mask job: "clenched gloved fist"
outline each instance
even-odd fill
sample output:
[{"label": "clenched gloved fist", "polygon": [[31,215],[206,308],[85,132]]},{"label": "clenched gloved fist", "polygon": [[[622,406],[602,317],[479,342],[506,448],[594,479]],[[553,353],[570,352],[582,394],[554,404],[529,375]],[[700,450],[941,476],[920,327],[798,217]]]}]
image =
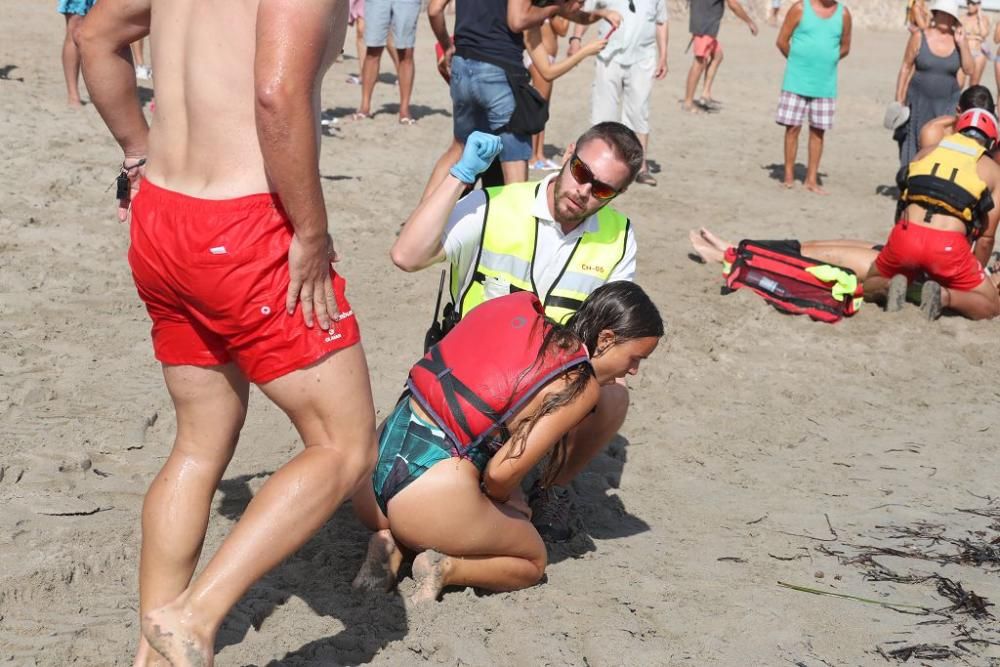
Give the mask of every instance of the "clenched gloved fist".
[{"label": "clenched gloved fist", "polygon": [[450,170],[450,174],[464,183],[473,184],[480,173],[486,170],[501,150],[502,144],[500,137],[479,131],[473,131],[466,141],[462,157]]}]

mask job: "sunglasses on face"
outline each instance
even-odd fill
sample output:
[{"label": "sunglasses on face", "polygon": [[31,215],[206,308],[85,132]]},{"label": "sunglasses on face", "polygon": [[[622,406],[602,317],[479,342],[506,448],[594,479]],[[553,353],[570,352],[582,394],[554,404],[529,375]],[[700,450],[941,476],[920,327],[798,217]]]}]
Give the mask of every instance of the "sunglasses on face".
[{"label": "sunglasses on face", "polygon": [[580,184],[591,184],[591,193],[597,200],[607,201],[617,196],[621,192],[610,185],[595,178],[593,173],[589,167],[574,153],[570,161],[570,172],[574,179]]}]

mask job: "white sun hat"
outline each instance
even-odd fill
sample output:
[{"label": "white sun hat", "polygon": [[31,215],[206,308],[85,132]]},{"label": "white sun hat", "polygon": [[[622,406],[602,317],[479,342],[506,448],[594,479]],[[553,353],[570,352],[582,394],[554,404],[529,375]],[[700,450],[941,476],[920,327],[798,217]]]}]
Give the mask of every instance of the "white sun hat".
[{"label": "white sun hat", "polygon": [[934,0],[929,6],[929,10],[932,12],[939,11],[954,17],[956,20],[960,20],[960,16],[958,0]]}]

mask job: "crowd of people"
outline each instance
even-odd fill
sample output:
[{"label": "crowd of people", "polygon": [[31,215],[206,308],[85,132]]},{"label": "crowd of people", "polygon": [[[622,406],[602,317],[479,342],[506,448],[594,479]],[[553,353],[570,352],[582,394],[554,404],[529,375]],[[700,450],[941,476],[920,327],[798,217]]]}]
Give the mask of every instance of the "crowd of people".
[{"label": "crowd of people", "polygon": [[[64,58],[71,104],[80,63],[90,96],[124,154],[118,178],[119,217],[130,222],[129,264],[152,323],[152,344],[176,411],[177,433],[171,454],[151,485],[143,506],[139,591],[141,634],[136,664],[212,665],[215,634],[230,608],[264,574],[302,546],[346,499],[373,534],[354,585],[383,591],[394,586],[402,560],[413,556],[414,602],[434,600],[448,584],[512,591],[539,582],[546,567],[545,541],[566,540],[574,532],[568,485],[617,433],[627,418],[631,392],[625,382],[655,350],[666,329],[656,305],[634,281],[639,254],[635,228],[621,207],[632,184],[657,185],[648,160],[651,89],[668,74],[668,14],[665,0],[556,1],[455,0],[453,30],[448,30],[448,0],[431,0],[426,11],[453,104],[453,136],[390,250],[392,264],[411,273],[445,262],[450,268],[449,298],[439,336],[409,370],[406,393],[377,428],[366,356],[330,232],[318,168],[317,99],[324,73],[341,53],[349,24],[357,28],[361,97],[354,119],[370,119],[382,52],[388,47],[398,72],[399,124],[411,126],[415,44],[421,5],[417,0],[320,0],[292,5],[261,0],[247,12],[192,0],[62,0],[68,23]],[[897,310],[914,287],[929,317],[947,307],[973,318],[1000,314],[998,289],[986,271],[1000,210],[992,196],[1000,184],[1000,168],[990,157],[998,132],[992,95],[976,83],[985,66],[970,50],[974,31],[981,50],[990,26],[971,5],[963,19],[946,0],[936,0],[910,38],[897,86],[898,107],[909,110],[898,221],[885,245],[856,241],[805,242],[802,250],[865,275],[865,289]],[[775,120],[785,128],[785,186],[791,186],[801,125],[809,123],[807,190],[822,194],[818,170],[825,132],[833,126],[839,61],[851,51],[851,14],[836,0],[799,0],[784,15],[775,45],[787,61]],[[214,493],[233,453],[246,415],[251,382],[287,414],[302,438],[304,448],[266,481],[217,551],[196,574]],[[711,90],[724,56],[717,34],[727,6],[756,35],[757,25],[737,0],[691,0],[692,59],[681,106],[687,112],[719,111]],[[551,82],[594,55],[590,126],[559,157],[542,154]],[[141,41],[149,34],[158,100],[151,124],[137,101],[137,77],[148,76]],[[717,261],[730,244],[704,229],[691,233],[695,250]],[[960,100],[957,68],[939,72],[947,48],[973,85]],[[227,58],[218,58],[215,34],[234,35]],[[529,167],[554,172],[537,182],[528,181]],[[597,39],[584,44],[586,30],[596,23]]]}]

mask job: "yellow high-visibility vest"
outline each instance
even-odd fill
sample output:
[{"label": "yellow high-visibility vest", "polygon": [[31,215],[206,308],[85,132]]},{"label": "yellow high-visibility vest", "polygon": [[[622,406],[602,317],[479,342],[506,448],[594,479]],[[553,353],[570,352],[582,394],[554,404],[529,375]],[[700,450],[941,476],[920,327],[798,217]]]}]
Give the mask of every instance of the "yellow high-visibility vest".
[{"label": "yellow high-visibility vest", "polygon": [[[491,296],[498,296],[495,289],[486,289],[487,282],[492,281],[506,293],[521,291],[537,292],[532,275],[536,246],[538,220],[531,213],[540,183],[524,182],[486,189],[487,202],[481,243],[472,281],[460,295],[461,279],[453,263],[451,273],[451,297],[460,318]],[[593,232],[585,232],[577,242],[570,257],[547,295],[537,295],[543,300],[546,316],[561,324],[579,308],[590,293],[607,282],[625,254],[627,236],[630,223],[627,217],[606,205],[597,214],[598,229]]]}]

